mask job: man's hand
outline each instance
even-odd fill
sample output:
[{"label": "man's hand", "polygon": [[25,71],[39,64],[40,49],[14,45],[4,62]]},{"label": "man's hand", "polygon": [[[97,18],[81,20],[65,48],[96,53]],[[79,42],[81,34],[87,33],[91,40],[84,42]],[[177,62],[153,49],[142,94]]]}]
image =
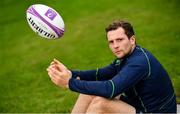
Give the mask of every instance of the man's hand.
[{"label": "man's hand", "polygon": [[71,75],[71,71],[68,70],[62,63],[55,59],[51,62],[51,63],[49,67],[47,68],[48,74],[53,83],[60,87],[64,87],[68,88],[68,84],[72,74]]}]

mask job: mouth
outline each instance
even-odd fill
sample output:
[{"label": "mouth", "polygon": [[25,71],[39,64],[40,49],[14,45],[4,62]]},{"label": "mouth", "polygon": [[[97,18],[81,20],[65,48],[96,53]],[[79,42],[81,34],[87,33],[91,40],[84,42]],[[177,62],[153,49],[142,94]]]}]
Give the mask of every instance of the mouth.
[{"label": "mouth", "polygon": [[118,54],[122,51],[115,51],[115,54]]}]

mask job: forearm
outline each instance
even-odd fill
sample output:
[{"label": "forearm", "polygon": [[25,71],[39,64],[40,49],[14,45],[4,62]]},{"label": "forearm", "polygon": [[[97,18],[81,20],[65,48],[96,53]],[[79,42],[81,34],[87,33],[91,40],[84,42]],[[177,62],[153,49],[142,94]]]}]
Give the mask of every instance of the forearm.
[{"label": "forearm", "polygon": [[71,71],[72,73],[72,77],[75,78],[80,77],[81,80],[92,81],[98,81],[96,80],[101,81],[108,80],[114,77],[114,74],[115,76],[117,72],[116,71],[113,65],[112,64],[103,68],[98,69],[98,68],[95,70],[78,71],[73,70]]},{"label": "forearm", "polygon": [[95,81],[96,79],[96,70],[91,70],[83,71],[79,71],[71,70],[72,76],[72,78],[77,78],[78,77],[82,80],[91,81]]},{"label": "forearm", "polygon": [[85,94],[92,95],[100,96],[108,98],[112,98],[114,93],[113,94],[114,90],[114,86],[113,86],[111,81],[110,80],[106,81],[90,81],[86,82],[88,81],[79,80],[72,78],[69,81],[69,86],[70,90]]}]

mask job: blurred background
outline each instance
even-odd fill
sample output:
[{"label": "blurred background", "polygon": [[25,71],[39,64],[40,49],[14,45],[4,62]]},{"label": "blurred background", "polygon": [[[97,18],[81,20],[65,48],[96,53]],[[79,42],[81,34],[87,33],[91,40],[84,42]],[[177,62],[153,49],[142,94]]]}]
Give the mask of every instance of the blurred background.
[{"label": "blurred background", "polygon": [[[179,0],[95,0],[45,0],[37,0],[36,2],[28,0],[1,0],[0,3],[0,78],[0,112],[14,112],[29,113],[27,112],[35,113],[39,112],[43,113],[54,112],[70,112],[76,100],[78,93],[72,92],[69,90],[58,88],[49,79],[46,69],[52,60],[56,58],[65,64],[70,69],[78,69],[82,70],[89,69],[93,69],[107,65],[113,61],[114,57],[108,47],[105,31],[105,27],[110,24],[113,20],[122,19],[131,22],[134,27],[138,44],[153,53],[162,64],[168,72],[173,83],[177,98],[178,103],[180,103],[180,60],[178,59],[180,55],[180,21],[179,23],[180,14]],[[29,6],[38,3],[47,5],[58,11],[63,18],[65,23],[65,34],[61,39],[55,40],[47,40],[40,37],[31,30],[26,19],[26,11]]]}]

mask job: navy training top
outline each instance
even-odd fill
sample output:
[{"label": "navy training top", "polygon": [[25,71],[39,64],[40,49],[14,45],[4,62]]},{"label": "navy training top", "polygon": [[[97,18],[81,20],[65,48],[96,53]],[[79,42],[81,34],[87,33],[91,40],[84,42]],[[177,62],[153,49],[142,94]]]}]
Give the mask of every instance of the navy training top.
[{"label": "navy training top", "polygon": [[[113,61],[113,63],[103,68],[98,69],[94,70],[80,71],[76,71],[72,70],[72,77],[69,81],[69,86],[70,90],[85,94],[99,96],[107,98],[113,98],[118,95],[123,94],[129,104],[133,106],[138,110],[145,112],[155,112],[153,113],[163,112],[176,113],[176,99],[171,81],[166,71],[163,67],[158,61],[151,53],[144,49],[139,46],[136,46],[132,53],[128,56],[122,59],[117,59]],[[80,80],[75,78],[80,77]]]}]

